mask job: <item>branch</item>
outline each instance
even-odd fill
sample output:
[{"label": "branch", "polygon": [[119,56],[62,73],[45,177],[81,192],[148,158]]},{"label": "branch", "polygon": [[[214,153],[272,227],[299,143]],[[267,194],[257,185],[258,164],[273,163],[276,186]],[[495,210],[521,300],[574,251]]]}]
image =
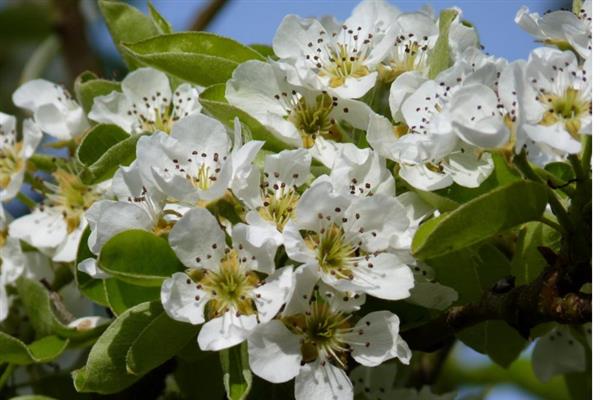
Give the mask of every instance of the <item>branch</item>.
[{"label": "branch", "polygon": [[90,48],[87,40],[86,23],[80,9],[80,5],[79,0],[53,0],[56,17],[55,29],[61,41],[64,58],[69,69],[70,75],[74,78],[82,72],[87,70],[100,73],[100,68]]},{"label": "branch", "polygon": [[208,25],[214,18],[222,9],[226,4],[229,0],[212,0],[198,15],[190,27],[190,30],[195,31],[200,31],[205,30]]},{"label": "branch", "polygon": [[[557,257],[552,266],[548,266],[536,280],[528,284],[506,289],[499,285],[484,293],[479,302],[453,307],[438,317],[424,324],[401,333],[403,338],[407,341],[411,349],[430,352],[443,347],[455,339],[456,333],[469,327],[488,320],[504,320],[528,339],[531,328],[539,324],[552,321],[564,324],[579,324],[591,321],[592,315],[592,307],[591,296],[577,292],[582,282],[565,281],[563,277],[564,266],[559,265],[560,261]],[[552,257],[552,255],[544,254],[545,250],[540,249],[545,256]],[[570,289],[564,289],[567,283]],[[587,281],[587,276],[581,279]]]}]

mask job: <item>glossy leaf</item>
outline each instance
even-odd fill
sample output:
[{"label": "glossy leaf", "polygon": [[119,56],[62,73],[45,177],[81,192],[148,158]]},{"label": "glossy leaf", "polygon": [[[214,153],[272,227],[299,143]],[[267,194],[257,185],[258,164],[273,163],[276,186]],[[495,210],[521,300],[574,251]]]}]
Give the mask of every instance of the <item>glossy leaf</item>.
[{"label": "glossy leaf", "polygon": [[236,117],[250,130],[253,140],[261,140],[265,141],[264,150],[279,151],[290,147],[277,139],[268,129],[255,119],[243,111],[234,106],[230,105],[225,98],[225,84],[217,84],[207,88],[200,96],[200,102],[207,113],[230,127],[233,127],[233,122]]},{"label": "glossy leaf", "polygon": [[91,165],[103,156],[108,149],[120,142],[130,137],[130,135],[118,126],[107,124],[100,124],[89,129],[76,151],[76,156],[81,163],[88,166]]},{"label": "glossy leaf", "polygon": [[412,245],[412,250],[415,256],[421,259],[439,256],[474,245],[506,230],[536,219],[542,215],[547,203],[547,195],[545,187],[537,183],[529,181],[520,181],[509,185],[500,187],[464,204],[458,208],[426,222],[419,228],[414,237]]},{"label": "glossy leaf", "polygon": [[120,83],[113,81],[98,78],[94,73],[87,71],[79,75],[76,79],[74,85],[75,96],[86,113],[89,113],[92,107],[94,98],[100,96],[110,94],[111,92],[120,90]]},{"label": "glossy leaf", "polygon": [[46,362],[53,360],[63,353],[68,346],[69,340],[55,336],[47,336],[27,345],[20,340],[5,333],[0,331],[0,363],[9,363],[19,365],[23,365]]},{"label": "glossy leaf", "polygon": [[246,342],[232,348],[220,351],[221,366],[224,374],[223,379],[227,396],[229,400],[241,400],[245,399],[250,391],[252,382],[252,375],[249,369],[247,347]]},{"label": "glossy leaf", "polygon": [[[153,369],[162,364],[177,354],[199,332],[199,327],[171,319],[166,313],[162,313],[153,320],[140,334],[128,351],[126,360],[128,371],[136,375],[143,375]],[[156,343],[162,343],[158,347]],[[195,339],[193,344],[197,345]]]},{"label": "glossy leaf", "polygon": [[143,230],[129,230],[116,235],[103,246],[99,258],[99,265],[101,269],[118,278],[127,282],[144,286],[159,286],[165,278],[169,277],[174,273],[183,270],[183,266],[165,239]]},{"label": "glossy leaf", "polygon": [[451,24],[453,20],[457,17],[458,13],[455,9],[447,9],[441,11],[439,19],[439,35],[435,45],[431,52],[429,60],[430,67],[429,72],[429,78],[433,79],[442,71],[451,66],[451,54],[448,37]]},{"label": "glossy leaf", "polygon": [[131,374],[127,371],[126,360],[127,353],[142,331],[158,316],[164,312],[159,302],[146,302],[134,307],[117,317],[94,345],[90,352],[85,366],[73,372],[73,378],[76,389],[80,392],[95,392],[103,394],[107,394],[119,392],[137,381],[141,376]]},{"label": "glossy leaf", "polygon": [[502,252],[490,244],[484,244],[479,249],[471,248],[465,249],[427,260],[427,264],[435,269],[435,277],[438,282],[454,289],[458,292],[457,304],[462,304],[479,301],[483,293],[489,290],[500,280],[507,277],[510,273],[511,264]]},{"label": "glossy leaf", "polygon": [[541,246],[551,248],[558,251],[561,237],[560,233],[551,227],[540,222],[531,222],[524,225],[520,231],[514,256],[512,260],[512,273],[516,278],[516,284],[526,284],[531,282],[536,279],[547,264],[537,247]]},{"label": "glossy leaf", "polygon": [[42,284],[36,281],[21,277],[17,282],[17,288],[20,298],[32,324],[38,336],[48,336],[56,334],[61,337],[81,341],[98,335],[107,326],[101,326],[88,330],[82,331],[69,327],[60,321],[54,312],[54,308],[51,303],[51,294]]},{"label": "glossy leaf", "polygon": [[504,368],[508,368],[513,361],[517,358],[528,342],[513,328],[503,321],[486,321],[458,332],[459,339],[475,350],[483,354],[487,354],[492,360]]},{"label": "glossy leaf", "polygon": [[204,86],[226,82],[231,76],[234,69],[242,62],[255,59],[264,60],[263,56],[255,50],[231,39],[207,32],[184,32],[158,36],[134,43],[132,41],[122,46],[129,56],[141,63],[163,71],[173,76],[189,82]]},{"label": "glossy leaf", "polygon": [[129,69],[134,69],[140,66],[139,63],[120,47],[120,44],[124,42],[134,42],[142,40],[160,33],[151,19],[135,8],[123,2],[110,0],[100,0],[99,7],[114,42],[117,48],[121,53]]},{"label": "glossy leaf", "polygon": [[113,313],[119,315],[126,311],[130,308],[144,302],[156,300],[160,298],[160,287],[151,287],[134,285],[120,280],[116,278],[109,278],[102,281],[104,293],[107,300],[107,304]]},{"label": "glossy leaf", "polygon": [[172,33],[172,27],[170,23],[158,12],[150,0],[148,0],[147,4],[150,13],[150,17],[157,31],[161,34],[167,34]]},{"label": "glossy leaf", "polygon": [[136,148],[137,142],[143,134],[139,134],[137,135],[133,135],[119,142],[108,149],[92,164],[88,167],[86,179],[87,183],[98,183],[111,178],[119,167],[128,165],[135,160],[136,154]]}]

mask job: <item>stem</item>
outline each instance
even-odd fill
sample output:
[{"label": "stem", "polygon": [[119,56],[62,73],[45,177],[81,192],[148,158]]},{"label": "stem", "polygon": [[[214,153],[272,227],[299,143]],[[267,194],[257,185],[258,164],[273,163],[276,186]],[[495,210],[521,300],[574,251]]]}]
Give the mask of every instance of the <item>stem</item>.
[{"label": "stem", "polygon": [[16,198],[22,203],[30,209],[34,209],[37,205],[37,203],[32,199],[25,194],[21,192],[18,192]]},{"label": "stem", "polygon": [[592,135],[583,135],[581,142],[582,146],[581,157],[581,166],[586,177],[590,177],[589,176],[591,169],[592,145]]},{"label": "stem", "polygon": [[[555,214],[561,226],[563,226],[566,231],[573,231],[573,225],[566,210],[554,192],[548,188],[548,201],[554,214]],[[532,168],[527,159],[525,150],[520,152],[521,153],[515,155],[513,159],[514,164],[526,178],[539,183],[543,183],[541,179]]]},{"label": "stem", "polygon": [[0,392],[8,380],[12,375],[13,372],[15,368],[15,365],[9,363],[4,371],[0,376]]},{"label": "stem", "polygon": [[568,159],[575,173],[576,178],[580,182],[584,182],[582,181],[586,180],[587,174],[585,174],[580,161],[577,155],[573,154],[568,155]]},{"label": "stem", "polygon": [[538,221],[547,225],[551,227],[556,230],[562,234],[564,234],[566,233],[562,226],[559,224],[543,216],[539,218],[538,217]]},{"label": "stem", "polygon": [[575,189],[571,185],[574,181],[565,181],[555,176],[551,173],[542,168],[537,167],[533,167],[534,172],[543,179],[545,179],[547,184],[553,189],[557,189],[561,191],[570,197],[573,197],[575,194]]}]

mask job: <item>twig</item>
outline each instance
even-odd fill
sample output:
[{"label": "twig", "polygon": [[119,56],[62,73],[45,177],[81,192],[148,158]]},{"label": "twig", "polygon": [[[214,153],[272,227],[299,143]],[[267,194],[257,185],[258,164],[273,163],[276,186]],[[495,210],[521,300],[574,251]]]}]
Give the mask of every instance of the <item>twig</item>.
[{"label": "twig", "polygon": [[[565,270],[557,261],[554,265],[550,266],[534,281],[529,284],[515,287],[510,290],[499,293],[492,289],[484,294],[479,302],[458,306],[451,307],[446,313],[422,325],[402,332],[402,336],[408,343],[411,349],[430,352],[444,347],[454,339],[457,332],[479,323],[490,320],[504,320],[519,331],[524,337],[528,337],[531,328],[545,322],[553,321],[565,324],[580,324],[591,321],[592,313],[591,296],[579,293],[577,289],[565,290],[562,274]],[[575,286],[580,283],[571,282]]]},{"label": "twig", "polygon": [[190,30],[195,31],[200,31],[205,30],[210,23],[214,18],[222,9],[226,4],[229,0],[213,0],[205,7],[202,10],[198,15],[190,27]]},{"label": "twig", "polygon": [[70,73],[73,79],[82,72],[87,70],[99,73],[101,72],[98,63],[91,50],[87,40],[86,23],[80,9],[80,4],[79,0],[53,0],[56,17],[55,29],[61,41],[63,54]]}]

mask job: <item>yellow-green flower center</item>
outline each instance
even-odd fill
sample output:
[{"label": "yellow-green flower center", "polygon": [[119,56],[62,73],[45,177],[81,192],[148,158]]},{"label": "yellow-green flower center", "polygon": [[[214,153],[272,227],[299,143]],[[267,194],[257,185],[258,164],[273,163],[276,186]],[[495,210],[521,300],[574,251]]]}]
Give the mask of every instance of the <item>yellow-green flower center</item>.
[{"label": "yellow-green flower center", "polygon": [[244,315],[254,314],[256,312],[251,295],[251,291],[256,288],[260,281],[258,276],[254,272],[248,271],[240,265],[238,256],[236,251],[230,250],[220,262],[219,269],[215,271],[209,270],[204,270],[203,275],[199,280],[198,287],[211,294],[212,298],[207,305],[207,313],[209,318],[214,318],[226,313],[229,309],[233,309],[238,313]]},{"label": "yellow-green flower center", "polygon": [[562,95],[550,94],[543,94],[538,97],[541,102],[546,106],[546,110],[540,123],[542,125],[549,126],[558,123],[562,123],[567,131],[575,138],[579,138],[579,132],[581,128],[581,119],[591,114],[591,101],[584,99],[579,90],[568,88]]},{"label": "yellow-green flower center", "polygon": [[24,168],[25,162],[20,155],[22,147],[22,142],[18,142],[13,145],[5,144],[3,148],[0,151],[0,188],[4,189],[7,188],[11,181],[14,174]]},{"label": "yellow-green flower center", "polygon": [[42,209],[47,206],[56,208],[61,211],[66,222],[68,232],[74,231],[79,225],[83,214],[99,197],[99,193],[92,187],[83,183],[79,177],[64,170],[59,169],[52,174],[57,184],[47,184],[48,188],[53,192],[47,194],[47,200],[42,205]]},{"label": "yellow-green flower center", "polygon": [[283,320],[284,324],[294,333],[302,337],[302,343],[301,347],[302,357],[302,361],[308,363],[320,359],[329,359],[335,361],[341,367],[346,367],[347,354],[350,349],[349,345],[343,342],[343,334],[348,332],[351,327],[348,320],[351,316],[332,310],[328,303],[319,300],[315,300],[311,303],[310,310],[303,314],[298,314],[286,317]]},{"label": "yellow-green flower center", "polygon": [[335,224],[332,224],[317,233],[311,233],[306,236],[305,241],[308,247],[314,250],[320,267],[322,271],[335,277],[341,279],[353,279],[353,274],[352,270],[354,263],[359,251],[357,247],[351,244],[347,239],[342,228]]},{"label": "yellow-green flower center", "polygon": [[335,122],[330,116],[334,106],[334,100],[328,94],[322,93],[316,97],[314,102],[309,102],[304,96],[297,100],[287,119],[294,124],[301,134],[304,147],[309,148],[313,146],[317,136],[321,136],[334,139],[339,139],[335,127]]},{"label": "yellow-green flower center", "polygon": [[335,46],[329,49],[329,57],[325,65],[317,64],[320,69],[319,75],[330,77],[329,86],[335,88],[342,86],[348,77],[360,78],[369,74],[369,71],[365,64],[365,55],[360,52],[352,52],[348,44],[338,43]]},{"label": "yellow-green flower center", "polygon": [[263,194],[263,206],[258,211],[262,218],[266,220],[274,223],[279,231],[282,231],[287,222],[294,216],[295,209],[300,197],[298,193],[292,188],[287,189],[283,189],[274,193],[270,192]]}]

